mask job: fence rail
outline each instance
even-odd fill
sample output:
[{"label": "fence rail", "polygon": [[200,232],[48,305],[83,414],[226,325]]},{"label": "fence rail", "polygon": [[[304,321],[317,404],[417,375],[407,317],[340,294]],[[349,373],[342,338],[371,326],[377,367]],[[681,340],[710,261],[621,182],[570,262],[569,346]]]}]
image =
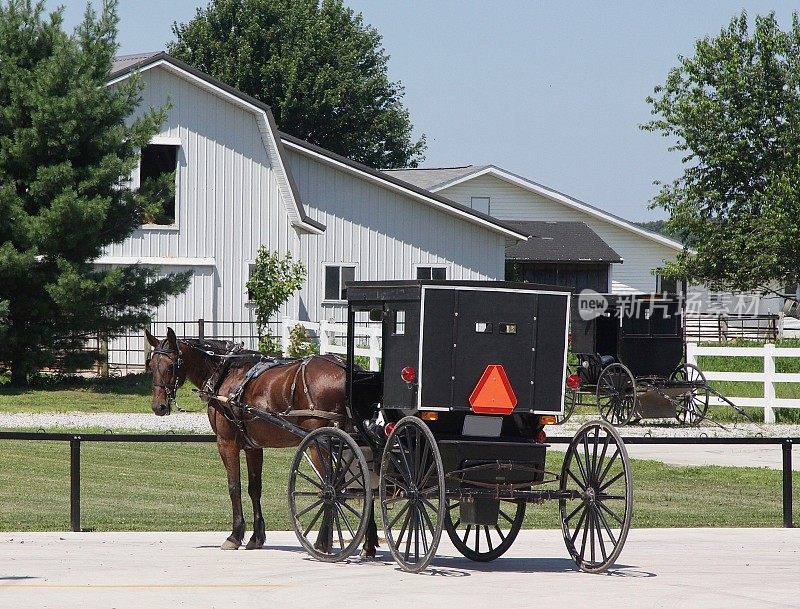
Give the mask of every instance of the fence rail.
[{"label": "fence rail", "polygon": [[[0,440],[45,441],[68,441],[70,445],[70,525],[72,530],[77,532],[81,531],[80,499],[81,495],[81,476],[80,451],[82,442],[127,442],[131,443],[214,442],[217,437],[206,434],[86,434],[23,432],[0,432]],[[782,483],[783,527],[793,528],[792,461],[792,447],[800,442],[800,437],[771,438],[761,437],[748,438],[658,437],[636,437],[622,437],[625,444],[697,444],[720,445],[724,444],[737,445],[780,445],[782,449]],[[554,436],[547,439],[547,443],[569,443],[572,438]]]},{"label": "fence rail", "polygon": [[[699,346],[693,343],[687,343],[686,362],[697,366],[698,356],[741,357],[757,357],[763,359],[763,372],[729,372],[709,370],[706,366],[699,366],[708,381],[757,382],[763,384],[763,397],[726,396],[737,405],[764,409],[764,422],[775,423],[774,408],[800,408],[800,399],[777,398],[775,383],[800,383],[800,373],[788,373],[776,372],[775,362],[776,358],[800,358],[800,348],[778,348],[773,344],[766,344],[760,347],[737,347]],[[710,404],[725,404],[721,399],[712,396]]]},{"label": "fence rail", "polygon": [[[330,321],[312,322],[302,321],[284,317],[281,323],[281,336],[284,355],[288,355],[288,348],[290,341],[290,332],[296,325],[300,324],[317,335],[320,354],[333,354],[346,355],[347,324],[343,322],[334,322]],[[382,328],[380,322],[356,325],[355,330],[356,337],[355,356],[369,358],[369,370],[378,371],[382,350],[381,338],[382,334]]]}]

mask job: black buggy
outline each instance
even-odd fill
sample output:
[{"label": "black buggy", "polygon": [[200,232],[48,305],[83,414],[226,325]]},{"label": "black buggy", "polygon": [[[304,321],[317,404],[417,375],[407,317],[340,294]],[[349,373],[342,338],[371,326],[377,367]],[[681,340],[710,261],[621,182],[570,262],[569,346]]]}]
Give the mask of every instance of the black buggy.
[{"label": "black buggy", "polygon": [[571,310],[571,348],[578,361],[577,366],[567,378],[565,411],[561,423],[570,417],[576,405],[587,403],[587,396],[593,396],[601,417],[614,425],[624,425],[643,418],[676,418],[681,424],[696,425],[706,417],[711,390],[702,371],[693,364],[685,363],[686,348],[682,302],[678,295],[642,295],[582,294],[573,299]]},{"label": "black buggy", "polygon": [[[324,427],[308,434],[300,444],[291,469],[289,487],[290,517],[299,540],[312,556],[325,561],[343,560],[358,548],[368,525],[373,496],[376,492],[386,542],[396,562],[406,571],[421,572],[433,558],[444,530],[462,555],[476,561],[493,561],[509,549],[523,524],[527,506],[557,499],[565,546],[581,570],[604,572],[620,554],[630,526],[632,507],[632,480],[627,452],[615,428],[600,420],[583,425],[569,444],[560,472],[547,471],[545,425],[563,413],[570,292],[557,288],[501,282],[388,281],[348,283],[347,395],[349,420],[342,428]],[[379,371],[365,371],[356,366],[356,325],[370,320],[382,323],[382,357]]]}]

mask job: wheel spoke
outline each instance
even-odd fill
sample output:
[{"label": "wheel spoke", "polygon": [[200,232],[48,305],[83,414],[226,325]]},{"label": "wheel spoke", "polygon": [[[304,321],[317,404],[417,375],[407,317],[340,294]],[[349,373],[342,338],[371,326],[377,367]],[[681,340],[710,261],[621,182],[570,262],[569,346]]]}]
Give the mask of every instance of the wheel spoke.
[{"label": "wheel spoke", "polygon": [[580,563],[584,562],[585,558],[585,552],[587,539],[589,528],[590,520],[589,507],[587,504],[585,512],[586,519],[583,525],[583,535],[581,545],[581,549],[579,553]]},{"label": "wheel spoke", "polygon": [[607,464],[602,473],[597,480],[597,485],[602,484],[606,476],[612,467],[614,462],[620,453],[619,447],[615,447],[615,451],[613,455]]},{"label": "wheel spoke", "polygon": [[[314,472],[318,477],[319,481],[324,485],[325,480],[322,476],[313,462],[313,461],[306,452],[303,452],[303,456],[310,466]],[[307,479],[314,484],[315,484],[309,477],[303,476]],[[318,488],[322,488],[322,486],[317,484]]]},{"label": "wheel spoke", "polygon": [[594,505],[592,510],[594,511],[593,518],[597,531],[597,537],[599,544],[603,561],[607,561],[608,557],[605,547],[605,543],[603,539],[603,536],[598,515],[599,511]]},{"label": "wheel spoke", "polygon": [[345,545],[344,542],[343,534],[340,519],[339,521],[338,509],[333,512],[333,518],[336,525],[337,532],[341,550],[344,550]]},{"label": "wheel spoke", "polygon": [[620,526],[624,526],[624,520],[621,518],[613,511],[609,508],[603,503],[596,504],[603,510],[607,512]]},{"label": "wheel spoke", "polygon": [[[617,545],[617,541],[615,536],[607,520],[601,510],[598,507],[597,513],[601,522],[602,522],[604,528],[608,534],[610,540],[615,547]],[[602,507],[602,504],[599,505]]]},{"label": "wheel spoke", "polygon": [[581,490],[586,491],[587,487],[583,482],[578,479],[572,471],[571,469],[567,469],[566,472],[578,485],[581,489]]},{"label": "wheel spoke", "polygon": [[320,518],[325,510],[324,504],[317,513],[314,518],[305,530],[303,536],[308,536],[309,533]]},{"label": "wheel spoke", "polygon": [[623,470],[620,472],[598,489],[600,493],[610,486],[615,482],[625,475],[626,472]]},{"label": "wheel spoke", "polygon": [[571,538],[571,543],[574,545],[578,535],[579,535],[581,528],[586,517],[587,509],[588,509],[585,503],[583,503],[582,506],[584,509],[582,512],[578,522],[574,530],[573,534]]},{"label": "wheel spoke", "polygon": [[465,545],[467,544],[467,540],[472,527],[472,525],[467,525],[462,541]]},{"label": "wheel spoke", "polygon": [[506,537],[501,528],[497,525],[495,525],[495,529],[501,539],[501,543],[505,541]]},{"label": "wheel spoke", "polygon": [[346,528],[351,537],[355,538],[355,534],[347,516],[344,512],[341,505],[337,503],[336,507],[342,522],[344,522]]},{"label": "wheel spoke", "polygon": [[584,507],[584,503],[582,501],[568,516],[564,518],[564,522],[569,522],[573,517],[580,509]]},{"label": "wheel spoke", "polygon": [[490,552],[493,550],[493,546],[491,540],[489,528],[488,526],[483,526],[487,543]]},{"label": "wheel spoke", "polygon": [[387,528],[390,529],[394,528],[394,527],[398,521],[408,509],[411,504],[409,500],[405,504],[398,512]]},{"label": "wheel spoke", "polygon": [[304,515],[318,506],[323,503],[323,499],[319,499],[319,500],[315,502],[309,506],[300,511],[296,513],[296,518],[298,518]]}]

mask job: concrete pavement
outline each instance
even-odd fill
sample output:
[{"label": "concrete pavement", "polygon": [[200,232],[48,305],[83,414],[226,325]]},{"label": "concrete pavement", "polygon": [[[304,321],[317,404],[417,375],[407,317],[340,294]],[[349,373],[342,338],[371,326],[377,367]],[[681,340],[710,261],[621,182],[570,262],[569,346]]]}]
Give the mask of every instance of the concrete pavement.
[{"label": "concrete pavement", "polygon": [[489,564],[473,563],[459,556],[444,535],[436,560],[424,574],[413,575],[397,570],[384,546],[377,561],[324,564],[308,558],[290,532],[269,532],[267,550],[223,552],[217,548],[226,533],[0,533],[0,607],[9,608],[155,609],[180,607],[219,608],[346,607],[400,607],[448,609],[536,607],[628,607],[787,608],[800,606],[800,529],[632,529],[619,563],[606,575],[591,575],[577,572],[565,549],[560,531],[522,531],[513,548],[503,557]]}]

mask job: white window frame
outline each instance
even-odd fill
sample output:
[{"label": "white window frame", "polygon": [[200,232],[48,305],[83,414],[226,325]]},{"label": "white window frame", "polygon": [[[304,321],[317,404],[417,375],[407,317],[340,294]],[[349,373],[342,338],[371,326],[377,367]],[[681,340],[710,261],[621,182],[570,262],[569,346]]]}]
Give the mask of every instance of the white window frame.
[{"label": "white window frame", "polygon": [[452,273],[451,264],[447,263],[424,263],[420,262],[413,265],[413,279],[417,280],[418,269],[421,268],[445,268],[445,280],[448,280],[452,278]]},{"label": "white window frame", "polygon": [[[176,158],[175,183],[175,222],[169,225],[157,224],[143,224],[138,228],[152,231],[178,232],[180,226],[180,173],[180,156],[183,149],[183,145],[182,141],[179,137],[167,136],[155,136],[149,141],[148,145],[167,145],[177,147]],[[134,189],[138,189],[141,185],[141,156],[139,162],[134,170],[131,182]]]},{"label": "white window frame", "polygon": [[322,288],[322,304],[342,304],[348,302],[344,299],[330,299],[325,296],[327,287],[326,283],[327,279],[327,269],[330,267],[339,267],[339,275],[338,279],[339,283],[339,288],[338,293],[341,294],[342,286],[341,268],[344,267],[354,268],[354,280],[358,280],[358,264],[350,262],[325,262],[323,265]]}]

